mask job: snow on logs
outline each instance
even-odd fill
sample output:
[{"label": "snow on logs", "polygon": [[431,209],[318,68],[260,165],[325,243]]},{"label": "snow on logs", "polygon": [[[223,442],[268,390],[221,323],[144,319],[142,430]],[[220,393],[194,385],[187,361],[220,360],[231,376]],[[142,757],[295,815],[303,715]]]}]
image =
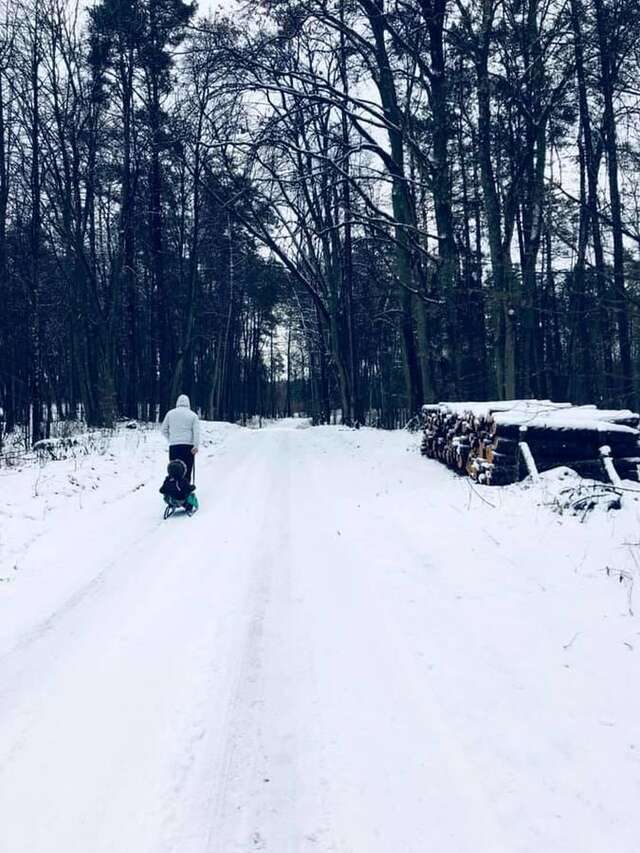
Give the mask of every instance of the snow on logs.
[{"label": "snow on logs", "polygon": [[640,415],[628,410],[600,410],[593,406],[576,406],[544,400],[522,400],[489,402],[443,403],[422,406],[424,432],[421,451],[425,456],[438,460],[459,473],[468,475],[480,483],[503,486],[521,480],[533,472],[542,472],[558,466],[570,467],[586,478],[608,481],[616,474],[623,479],[639,480],[640,452]]}]

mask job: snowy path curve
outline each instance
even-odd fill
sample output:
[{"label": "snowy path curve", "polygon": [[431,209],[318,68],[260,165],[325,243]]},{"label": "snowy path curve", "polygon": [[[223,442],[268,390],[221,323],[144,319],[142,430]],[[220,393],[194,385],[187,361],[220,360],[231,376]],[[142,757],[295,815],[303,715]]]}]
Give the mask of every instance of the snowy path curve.
[{"label": "snowy path curve", "polygon": [[[533,560],[517,561],[521,526],[496,530],[488,507],[470,513],[464,483],[407,453],[405,437],[332,429],[274,429],[230,432],[221,448],[199,457],[200,514],[163,523],[155,481],[100,510],[61,513],[33,547],[31,570],[0,601],[5,618],[0,630],[0,852],[9,853],[246,853],[250,851],[352,853],[584,853],[637,851],[637,799],[640,794],[640,703],[632,681],[636,658],[621,643],[635,647],[638,625],[620,615],[619,593],[598,576],[572,574],[542,564],[558,539],[545,514],[531,520],[539,535]],[[607,644],[583,621],[598,609],[615,623]],[[594,607],[567,613],[569,583]],[[588,655],[563,647],[580,626]],[[42,576],[52,553],[63,583]]]}]

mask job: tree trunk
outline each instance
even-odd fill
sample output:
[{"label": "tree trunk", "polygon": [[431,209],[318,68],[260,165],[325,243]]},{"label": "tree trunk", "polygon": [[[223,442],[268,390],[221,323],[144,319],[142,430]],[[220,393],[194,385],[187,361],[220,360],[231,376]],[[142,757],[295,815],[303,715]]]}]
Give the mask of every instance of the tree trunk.
[{"label": "tree trunk", "polygon": [[624,252],[622,226],[622,211],[619,186],[618,151],[615,113],[613,101],[615,81],[613,63],[617,60],[610,43],[611,29],[610,11],[605,9],[602,0],[594,0],[600,59],[601,85],[604,108],[603,124],[605,148],[607,156],[613,247],[614,289],[620,356],[620,375],[618,385],[618,398],[621,405],[635,406],[635,390],[631,352],[630,328],[627,297],[625,285]]}]

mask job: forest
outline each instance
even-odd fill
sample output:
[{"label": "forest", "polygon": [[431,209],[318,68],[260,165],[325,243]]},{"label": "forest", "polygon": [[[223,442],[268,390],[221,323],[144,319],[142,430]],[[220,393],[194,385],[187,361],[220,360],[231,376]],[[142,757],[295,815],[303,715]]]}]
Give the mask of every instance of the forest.
[{"label": "forest", "polygon": [[0,438],[20,429],[32,443],[48,435],[54,420],[78,420],[89,426],[112,426],[120,417],[157,421],[182,391],[206,418],[220,421],[303,413],[317,421],[402,427],[426,402],[537,397],[633,408],[639,403],[640,192],[640,4],[635,0],[232,0],[216,12],[179,0],[2,0],[0,28]]}]

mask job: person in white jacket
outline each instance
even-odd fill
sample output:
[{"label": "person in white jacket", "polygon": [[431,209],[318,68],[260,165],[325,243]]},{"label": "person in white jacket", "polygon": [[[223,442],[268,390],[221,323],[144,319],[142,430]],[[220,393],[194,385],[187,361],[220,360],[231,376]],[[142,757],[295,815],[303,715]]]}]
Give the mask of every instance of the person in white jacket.
[{"label": "person in white jacket", "polygon": [[167,440],[169,445],[169,460],[179,459],[183,461],[187,467],[187,481],[191,483],[194,460],[199,448],[200,438],[200,424],[198,416],[190,407],[190,401],[188,395],[182,394],[177,398],[176,407],[167,412],[160,430]]}]

